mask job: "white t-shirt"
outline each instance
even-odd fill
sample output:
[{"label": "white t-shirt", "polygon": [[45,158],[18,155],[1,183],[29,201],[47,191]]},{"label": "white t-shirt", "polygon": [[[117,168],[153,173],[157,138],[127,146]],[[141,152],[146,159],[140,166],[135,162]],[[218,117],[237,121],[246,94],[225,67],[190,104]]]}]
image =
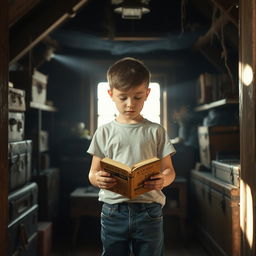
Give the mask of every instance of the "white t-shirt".
[{"label": "white t-shirt", "polygon": [[[168,155],[175,153],[175,150],[165,130],[161,125],[152,122],[146,119],[141,122],[136,124],[126,124],[120,123],[115,120],[100,127],[96,131],[93,137],[89,148],[87,152],[92,155],[102,158],[107,157],[125,164],[131,166],[135,163],[154,157],[163,158]],[[131,200],[122,195],[102,188],[99,193],[99,200],[110,204],[119,203],[127,201],[131,202],[148,203],[156,202],[163,206],[165,203],[165,195],[160,190],[153,190],[145,193]]]}]

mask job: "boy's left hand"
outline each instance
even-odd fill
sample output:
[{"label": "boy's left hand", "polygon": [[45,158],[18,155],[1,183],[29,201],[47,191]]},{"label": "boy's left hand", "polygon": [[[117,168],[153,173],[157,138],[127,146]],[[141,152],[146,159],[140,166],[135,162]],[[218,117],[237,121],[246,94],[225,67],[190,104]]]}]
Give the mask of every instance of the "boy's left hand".
[{"label": "boy's left hand", "polygon": [[144,188],[154,189],[156,190],[160,190],[164,187],[164,183],[165,175],[163,174],[155,174],[157,175],[152,175],[148,180],[144,182]]}]

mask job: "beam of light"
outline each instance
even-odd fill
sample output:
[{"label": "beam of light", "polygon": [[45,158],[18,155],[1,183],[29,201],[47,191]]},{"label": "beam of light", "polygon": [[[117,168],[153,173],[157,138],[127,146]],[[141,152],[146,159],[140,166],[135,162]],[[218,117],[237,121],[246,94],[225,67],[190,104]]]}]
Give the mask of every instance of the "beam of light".
[{"label": "beam of light", "polygon": [[249,185],[243,182],[245,181],[241,180],[240,185],[240,223],[242,232],[245,234],[248,243],[251,249],[253,246],[254,236],[253,223],[254,225],[253,212],[253,198],[251,189]]},{"label": "beam of light", "polygon": [[251,85],[254,78],[254,75],[252,67],[248,64],[244,63],[239,63],[239,71],[240,69],[239,77],[242,82],[245,86],[247,86]]},{"label": "beam of light", "polygon": [[76,56],[67,55],[57,54],[55,53],[53,57],[52,56],[52,60],[56,61],[75,71],[79,73],[89,72],[92,74],[94,74],[100,72],[105,72],[105,70],[101,67],[98,65],[97,65],[91,61],[84,58],[80,58]]}]

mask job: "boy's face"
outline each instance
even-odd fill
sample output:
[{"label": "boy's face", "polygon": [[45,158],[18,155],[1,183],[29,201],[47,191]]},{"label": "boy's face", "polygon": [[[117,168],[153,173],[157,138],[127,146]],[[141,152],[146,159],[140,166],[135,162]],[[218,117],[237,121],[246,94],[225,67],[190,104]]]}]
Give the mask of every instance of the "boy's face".
[{"label": "boy's face", "polygon": [[147,98],[149,94],[150,90],[147,86],[147,83],[142,83],[142,84],[134,88],[125,91],[121,91],[114,88],[107,91],[115,104],[119,114],[118,120],[122,122],[129,122],[129,123],[133,122],[140,121],[141,118],[140,113],[143,109],[144,103]]}]

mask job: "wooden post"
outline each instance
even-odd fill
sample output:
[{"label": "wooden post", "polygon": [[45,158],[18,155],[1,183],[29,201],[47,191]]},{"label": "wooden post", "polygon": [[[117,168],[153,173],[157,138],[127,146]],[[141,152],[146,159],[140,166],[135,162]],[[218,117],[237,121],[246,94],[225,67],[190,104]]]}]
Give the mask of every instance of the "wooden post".
[{"label": "wooden post", "polygon": [[239,78],[240,116],[240,139],[241,173],[240,202],[240,215],[241,237],[241,256],[251,256],[256,255],[255,244],[256,234],[255,236],[256,227],[255,222],[256,214],[255,210],[256,194],[256,90],[256,81],[255,77],[256,73],[256,4],[255,0],[244,0],[240,2],[240,25],[239,34],[240,38],[239,53]]},{"label": "wooden post", "polygon": [[8,44],[8,12],[5,10],[8,10],[8,0],[1,1],[0,16],[0,80],[0,255],[7,255],[7,234],[8,212],[8,60],[8,51],[9,53]]}]

